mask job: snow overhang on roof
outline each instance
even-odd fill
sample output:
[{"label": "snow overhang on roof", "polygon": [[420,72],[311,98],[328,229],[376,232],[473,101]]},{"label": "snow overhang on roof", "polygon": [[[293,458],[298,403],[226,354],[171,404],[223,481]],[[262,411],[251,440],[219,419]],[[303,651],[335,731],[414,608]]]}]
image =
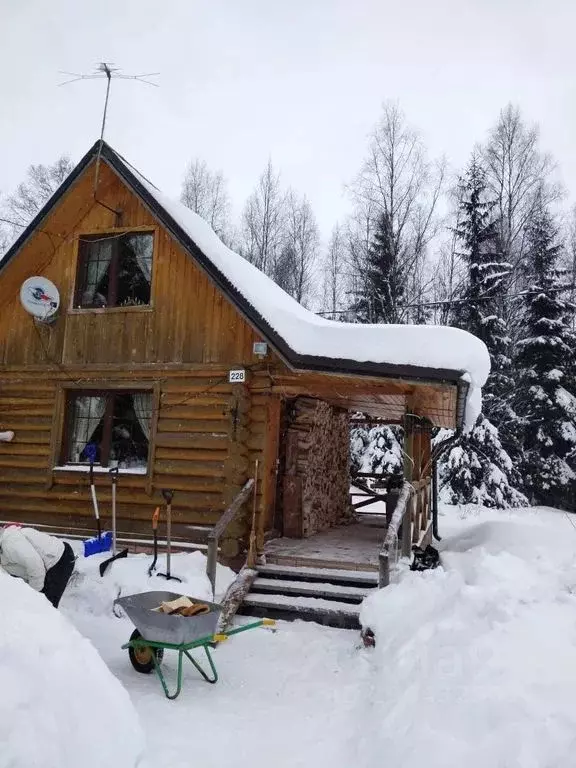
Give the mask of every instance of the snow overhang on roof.
[{"label": "snow overhang on roof", "polygon": [[[287,362],[294,369],[388,377],[430,382],[439,381],[457,383],[465,398],[458,420],[471,427],[481,409],[481,388],[489,375],[490,363],[488,352],[482,341],[467,332],[452,327],[423,325],[374,325],[343,323],[320,317],[303,307],[257,268],[223,244],[207,223],[184,205],[167,197],[108,145],[102,142],[101,156],[137,195],[170,233],[205,270],[219,287]],[[96,143],[9,250],[0,264],[1,270],[20,249],[59,199],[97,155],[100,142]]]}]

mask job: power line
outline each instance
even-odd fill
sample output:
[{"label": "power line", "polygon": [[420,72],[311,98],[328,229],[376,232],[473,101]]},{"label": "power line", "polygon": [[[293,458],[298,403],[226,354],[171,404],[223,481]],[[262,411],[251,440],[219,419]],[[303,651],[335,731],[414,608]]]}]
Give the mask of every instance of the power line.
[{"label": "power line", "polygon": [[[406,309],[425,307],[436,307],[462,305],[473,303],[489,301],[497,301],[501,299],[508,299],[521,298],[540,293],[552,293],[576,290],[576,283],[545,289],[538,287],[530,288],[516,293],[503,295],[478,297],[474,299],[467,298],[461,299],[453,299],[425,302],[421,302],[403,305],[401,306]],[[348,314],[354,310],[349,309],[343,310],[322,310],[314,313],[321,316],[328,315],[337,315]]]}]

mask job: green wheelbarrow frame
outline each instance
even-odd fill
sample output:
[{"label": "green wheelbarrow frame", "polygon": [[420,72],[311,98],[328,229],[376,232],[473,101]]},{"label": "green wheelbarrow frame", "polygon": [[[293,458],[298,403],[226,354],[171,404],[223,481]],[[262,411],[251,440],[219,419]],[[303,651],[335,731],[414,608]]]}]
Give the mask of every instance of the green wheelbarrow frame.
[{"label": "green wheelbarrow frame", "polygon": [[[275,620],[265,618],[218,634],[199,638],[192,642],[181,644],[173,644],[147,640],[141,636],[130,640],[120,647],[124,650],[135,649],[153,649],[151,656],[155,671],[162,685],[166,698],[172,700],[178,697],[182,689],[183,669],[183,658],[186,657],[200,674],[207,683],[214,684],[218,681],[218,675],[215,664],[209,649],[226,640],[231,636],[248,630],[266,626],[275,626]],[[178,652],[177,683],[174,693],[170,693],[161,667],[161,660],[157,659],[157,655],[153,650],[172,650]],[[194,649],[200,647],[204,649],[210,668],[210,675],[189,652]]]}]

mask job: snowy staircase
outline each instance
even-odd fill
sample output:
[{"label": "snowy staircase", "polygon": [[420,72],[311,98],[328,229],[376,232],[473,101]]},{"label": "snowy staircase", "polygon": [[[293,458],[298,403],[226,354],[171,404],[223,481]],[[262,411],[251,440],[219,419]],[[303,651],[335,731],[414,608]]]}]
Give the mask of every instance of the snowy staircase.
[{"label": "snowy staircase", "polygon": [[258,567],[258,575],[254,581],[250,591],[245,597],[238,613],[251,616],[290,620],[299,619],[316,622],[328,626],[350,629],[360,629],[359,617],[360,605],[364,598],[377,586],[378,576],[376,572],[343,570],[270,564]]}]

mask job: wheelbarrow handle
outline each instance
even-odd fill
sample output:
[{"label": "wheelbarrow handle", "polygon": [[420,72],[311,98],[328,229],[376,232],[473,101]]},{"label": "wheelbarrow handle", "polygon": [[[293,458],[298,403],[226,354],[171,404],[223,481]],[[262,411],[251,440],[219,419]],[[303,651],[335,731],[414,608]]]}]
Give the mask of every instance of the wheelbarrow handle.
[{"label": "wheelbarrow handle", "polygon": [[229,637],[239,633],[245,632],[245,631],[261,627],[275,627],[277,622],[273,619],[263,618],[260,620],[231,629],[224,632],[215,634],[212,639],[214,643],[220,643],[226,641]]}]

